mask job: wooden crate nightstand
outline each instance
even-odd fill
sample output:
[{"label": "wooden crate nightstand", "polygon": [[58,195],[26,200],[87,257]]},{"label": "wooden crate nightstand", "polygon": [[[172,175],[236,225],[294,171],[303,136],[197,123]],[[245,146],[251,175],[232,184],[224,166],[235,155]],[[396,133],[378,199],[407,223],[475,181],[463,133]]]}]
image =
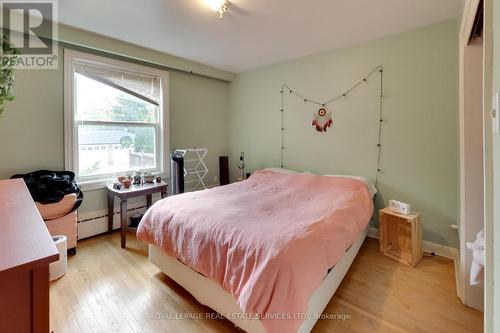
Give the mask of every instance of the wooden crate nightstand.
[{"label": "wooden crate nightstand", "polygon": [[422,227],[419,213],[412,212],[410,215],[404,215],[393,212],[387,208],[379,210],[379,232],[380,250],[383,254],[400,262],[413,267],[416,266],[423,256],[422,247]]}]

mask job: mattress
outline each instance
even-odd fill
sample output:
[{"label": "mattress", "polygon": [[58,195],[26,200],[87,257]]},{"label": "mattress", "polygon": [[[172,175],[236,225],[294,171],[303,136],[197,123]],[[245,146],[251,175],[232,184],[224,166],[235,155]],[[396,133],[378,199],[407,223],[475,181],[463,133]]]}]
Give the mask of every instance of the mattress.
[{"label": "mattress", "polygon": [[337,264],[362,230],[366,228],[372,215],[373,205],[369,189],[363,182],[352,178],[319,176],[308,174],[293,175],[281,174],[270,171],[259,171],[245,181],[213,189],[174,196],[158,202],[147,211],[138,229],[138,238],[160,247],[168,254],[180,260],[192,269],[214,281],[238,300],[239,307],[249,314],[264,318],[263,322],[268,332],[296,331],[304,319],[300,317],[282,321],[278,314],[288,314],[293,316],[306,312],[308,300],[321,283],[328,269]]}]

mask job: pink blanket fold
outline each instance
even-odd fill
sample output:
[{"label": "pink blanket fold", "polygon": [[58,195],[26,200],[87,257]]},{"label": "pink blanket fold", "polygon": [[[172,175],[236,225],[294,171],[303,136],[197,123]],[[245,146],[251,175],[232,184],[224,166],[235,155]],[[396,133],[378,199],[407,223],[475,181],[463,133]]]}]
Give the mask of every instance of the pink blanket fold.
[{"label": "pink blanket fold", "polygon": [[325,277],[329,268],[335,265],[369,222],[373,211],[373,204],[366,184],[355,179],[309,175],[287,175],[265,170],[254,173],[248,180],[221,187],[169,197],[154,204],[146,213],[137,231],[138,238],[162,248],[170,255],[178,258],[189,267],[220,284],[224,289],[236,297],[239,305],[246,313],[259,315],[267,332],[296,332],[303,321],[300,316],[307,312],[309,299]]}]

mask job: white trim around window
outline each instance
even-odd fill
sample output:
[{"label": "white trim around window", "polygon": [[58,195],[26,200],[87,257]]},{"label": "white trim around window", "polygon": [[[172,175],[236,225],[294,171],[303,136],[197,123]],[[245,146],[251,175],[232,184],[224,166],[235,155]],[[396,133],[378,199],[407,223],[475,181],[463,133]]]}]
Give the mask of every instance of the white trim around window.
[{"label": "white trim around window", "polygon": [[79,148],[77,131],[78,121],[76,120],[75,87],[75,67],[77,63],[82,62],[93,64],[105,68],[131,73],[154,76],[160,80],[160,85],[161,89],[159,106],[158,121],[155,125],[156,139],[156,168],[141,171],[147,171],[160,172],[167,176],[169,172],[169,98],[168,94],[169,82],[169,73],[163,70],[108,58],[65,49],[64,52],[64,135],[65,169],[74,171],[78,181],[84,190],[90,190],[103,188],[109,183],[113,182],[118,173],[113,173],[92,177],[80,177],[78,168],[79,164]]}]

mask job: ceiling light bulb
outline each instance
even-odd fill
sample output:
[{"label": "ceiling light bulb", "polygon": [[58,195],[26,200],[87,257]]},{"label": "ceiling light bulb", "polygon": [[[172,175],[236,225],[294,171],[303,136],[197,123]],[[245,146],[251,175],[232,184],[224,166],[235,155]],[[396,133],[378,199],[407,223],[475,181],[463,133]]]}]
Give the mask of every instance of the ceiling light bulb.
[{"label": "ceiling light bulb", "polygon": [[206,0],[206,1],[210,7],[214,12],[219,12],[223,6],[224,6],[226,1],[224,0]]}]

